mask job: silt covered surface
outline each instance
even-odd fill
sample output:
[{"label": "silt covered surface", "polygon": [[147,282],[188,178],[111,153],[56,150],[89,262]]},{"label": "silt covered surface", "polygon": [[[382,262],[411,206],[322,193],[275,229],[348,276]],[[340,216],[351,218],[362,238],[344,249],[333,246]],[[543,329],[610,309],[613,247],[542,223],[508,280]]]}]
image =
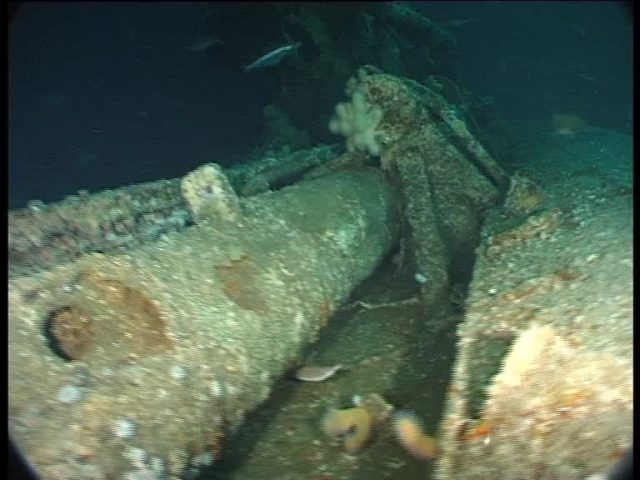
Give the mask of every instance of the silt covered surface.
[{"label": "silt covered surface", "polygon": [[306,344],[313,341],[351,289],[371,273],[392,243],[395,233],[393,197],[380,172],[340,173],[244,201],[241,215],[232,219],[209,218],[194,226],[123,254],[93,254],[30,276],[12,278],[9,287],[9,429],[13,439],[44,478],[125,478],[182,476],[189,468],[215,463],[230,430],[242,421],[243,415],[269,396],[273,379],[280,376]]},{"label": "silt covered surface", "polygon": [[[511,199],[512,210],[495,210],[487,220],[477,256],[464,322],[459,326],[458,354],[441,431],[443,453],[435,478],[549,478],[580,479],[606,471],[621,458],[632,441],[632,220],[631,141],[628,136],[591,128],[573,135],[529,134],[518,159],[518,170],[540,186],[542,191],[523,190],[520,197]],[[530,212],[518,214],[518,205]]]}]

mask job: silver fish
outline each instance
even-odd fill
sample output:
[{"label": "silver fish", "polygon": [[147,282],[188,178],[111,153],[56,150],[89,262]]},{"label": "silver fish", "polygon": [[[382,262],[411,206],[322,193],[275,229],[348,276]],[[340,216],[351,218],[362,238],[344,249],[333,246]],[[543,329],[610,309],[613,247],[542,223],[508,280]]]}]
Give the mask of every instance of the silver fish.
[{"label": "silver fish", "polygon": [[278,48],[262,56],[244,68],[245,73],[246,72],[266,67],[276,66],[282,62],[286,58],[293,54],[300,46],[301,42],[295,42]]},{"label": "silver fish", "polygon": [[344,369],[343,365],[338,364],[333,366],[305,366],[301,367],[295,371],[294,376],[297,380],[312,382],[320,382],[329,378],[339,371]]},{"label": "silver fish", "polygon": [[445,21],[441,24],[445,27],[450,28],[457,28],[470,24],[474,23],[479,22],[480,19],[477,17],[473,18],[455,19],[453,20]]},{"label": "silver fish", "polygon": [[214,36],[208,36],[198,40],[192,44],[188,46],[184,47],[184,50],[191,52],[204,52],[215,45],[223,43],[218,37]]}]

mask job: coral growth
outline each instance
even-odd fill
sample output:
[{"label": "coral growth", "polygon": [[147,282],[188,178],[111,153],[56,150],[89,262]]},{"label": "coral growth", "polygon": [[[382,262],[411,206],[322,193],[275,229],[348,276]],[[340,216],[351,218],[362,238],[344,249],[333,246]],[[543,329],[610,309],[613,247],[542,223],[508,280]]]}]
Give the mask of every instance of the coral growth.
[{"label": "coral growth", "polygon": [[347,409],[333,409],[326,413],[322,420],[322,429],[327,435],[335,437],[340,436],[344,438],[344,446],[349,452],[353,452],[357,451],[366,443],[369,438],[373,421],[372,415],[364,408],[358,407]]},{"label": "coral growth", "polygon": [[396,437],[400,444],[411,454],[417,458],[422,459],[432,459],[437,458],[436,442],[434,438],[424,433],[421,423],[417,416],[410,412],[402,411],[394,414],[393,419],[393,426]]},{"label": "coral growth", "polygon": [[375,130],[384,116],[381,108],[377,106],[371,106],[368,102],[363,91],[356,89],[353,93],[349,103],[341,103],[336,106],[335,115],[330,119],[329,128],[332,133],[343,135],[346,139],[347,150],[350,152],[357,151],[366,151],[371,155],[376,156],[380,154],[380,146],[376,140],[375,135]]},{"label": "coral growth", "polygon": [[348,409],[333,409],[326,413],[322,420],[322,429],[328,435],[335,437],[343,437],[345,448],[351,452],[357,451],[368,441],[373,424],[380,424],[384,426],[391,425],[398,441],[409,453],[420,459],[432,459],[437,458],[437,451],[436,442],[434,438],[424,433],[421,422],[416,415],[410,412],[403,411],[392,414],[393,407],[377,394],[372,394],[364,399],[353,400],[359,406]]}]

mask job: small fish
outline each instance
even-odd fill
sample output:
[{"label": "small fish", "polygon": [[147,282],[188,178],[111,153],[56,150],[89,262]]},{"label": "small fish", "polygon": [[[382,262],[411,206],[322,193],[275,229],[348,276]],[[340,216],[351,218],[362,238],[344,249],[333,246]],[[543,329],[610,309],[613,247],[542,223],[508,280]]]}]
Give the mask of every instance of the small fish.
[{"label": "small fish", "polygon": [[297,380],[309,382],[320,382],[329,378],[339,371],[344,369],[343,365],[338,364],[333,366],[304,366],[299,368],[294,372],[294,376]]},{"label": "small fish", "polygon": [[578,77],[584,80],[591,82],[595,84],[600,84],[600,80],[596,77],[585,73],[582,73],[578,75]]},{"label": "small fish", "polygon": [[299,42],[295,42],[278,48],[262,56],[244,68],[245,73],[246,72],[266,67],[276,66],[282,62],[286,58],[293,54],[302,44]]},{"label": "small fish", "polygon": [[208,36],[198,40],[192,44],[188,46],[184,47],[184,50],[191,52],[204,52],[215,45],[223,43],[218,37],[214,36]]},{"label": "small fish", "polygon": [[453,19],[454,20],[445,21],[441,24],[444,26],[448,28],[457,28],[470,24],[478,22],[480,19],[476,17],[475,18]]}]

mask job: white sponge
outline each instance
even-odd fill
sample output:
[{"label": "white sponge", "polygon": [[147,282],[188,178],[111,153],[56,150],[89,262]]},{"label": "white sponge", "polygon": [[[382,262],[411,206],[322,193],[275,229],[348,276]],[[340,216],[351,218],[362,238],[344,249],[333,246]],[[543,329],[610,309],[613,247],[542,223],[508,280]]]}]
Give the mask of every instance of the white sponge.
[{"label": "white sponge", "polygon": [[380,154],[380,146],[377,142],[375,136],[375,130],[384,116],[381,108],[368,104],[362,91],[357,90],[352,94],[350,102],[346,103],[341,103],[336,106],[334,115],[329,122],[329,129],[333,133],[342,135],[346,137],[346,145],[348,151],[354,151],[358,150],[367,152],[371,155],[376,156]]}]

